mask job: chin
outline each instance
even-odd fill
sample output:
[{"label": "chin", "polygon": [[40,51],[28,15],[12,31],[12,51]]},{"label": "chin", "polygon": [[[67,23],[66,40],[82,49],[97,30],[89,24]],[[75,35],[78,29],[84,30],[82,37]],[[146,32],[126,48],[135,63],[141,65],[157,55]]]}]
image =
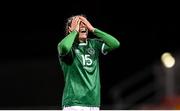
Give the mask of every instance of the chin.
[{"label": "chin", "polygon": [[79,38],[84,39],[88,38],[87,37],[87,35],[82,35],[80,36],[79,37]]},{"label": "chin", "polygon": [[86,38],[88,37],[82,37],[79,39],[84,40],[88,39]]}]

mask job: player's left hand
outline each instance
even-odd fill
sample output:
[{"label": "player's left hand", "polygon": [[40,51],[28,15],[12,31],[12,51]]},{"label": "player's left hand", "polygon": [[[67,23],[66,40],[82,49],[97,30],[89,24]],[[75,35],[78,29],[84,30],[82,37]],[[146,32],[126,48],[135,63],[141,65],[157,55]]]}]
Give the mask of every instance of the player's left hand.
[{"label": "player's left hand", "polygon": [[93,32],[95,28],[91,25],[91,24],[85,17],[81,16],[79,16],[79,18],[87,27],[89,31]]}]

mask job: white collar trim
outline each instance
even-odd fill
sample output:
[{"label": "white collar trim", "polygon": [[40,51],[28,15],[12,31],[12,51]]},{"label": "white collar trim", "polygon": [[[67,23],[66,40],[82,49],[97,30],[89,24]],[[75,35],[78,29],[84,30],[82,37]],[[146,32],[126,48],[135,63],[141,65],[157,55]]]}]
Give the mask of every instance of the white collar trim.
[{"label": "white collar trim", "polygon": [[79,45],[87,45],[87,39],[86,42],[80,42]]}]

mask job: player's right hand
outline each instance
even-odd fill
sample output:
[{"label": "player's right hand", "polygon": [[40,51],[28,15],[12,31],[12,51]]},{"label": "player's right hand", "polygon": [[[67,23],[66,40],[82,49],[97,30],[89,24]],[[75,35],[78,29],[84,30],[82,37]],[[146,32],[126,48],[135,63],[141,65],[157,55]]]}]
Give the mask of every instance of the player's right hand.
[{"label": "player's right hand", "polygon": [[71,23],[71,26],[69,28],[70,32],[74,31],[75,29],[78,33],[79,31],[79,25],[81,20],[80,20],[78,16],[74,17]]}]

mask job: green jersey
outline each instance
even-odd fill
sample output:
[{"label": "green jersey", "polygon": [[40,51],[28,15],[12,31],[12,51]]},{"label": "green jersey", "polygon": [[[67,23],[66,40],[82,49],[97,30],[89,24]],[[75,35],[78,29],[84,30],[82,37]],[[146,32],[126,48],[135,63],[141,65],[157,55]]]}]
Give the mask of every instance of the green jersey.
[{"label": "green jersey", "polygon": [[96,39],[87,39],[86,43],[77,43],[73,44],[72,48],[69,53],[65,57],[61,56],[60,61],[62,68],[63,72],[64,70],[65,84],[63,96],[63,106],[81,105],[84,106],[99,106],[100,104],[100,89],[99,60],[99,55],[103,47],[102,42]]},{"label": "green jersey", "polygon": [[99,107],[100,105],[100,78],[99,61],[99,57],[101,53],[105,54],[109,51],[118,47],[119,47],[119,43],[117,39],[116,39],[112,36],[96,28],[93,33],[100,38],[94,39],[89,39],[84,43],[79,43],[75,42],[75,37],[77,36],[77,32],[75,31],[72,32],[68,35],[58,44],[59,58],[60,64],[61,64],[64,75],[65,85],[62,100],[62,106],[82,106]]}]

